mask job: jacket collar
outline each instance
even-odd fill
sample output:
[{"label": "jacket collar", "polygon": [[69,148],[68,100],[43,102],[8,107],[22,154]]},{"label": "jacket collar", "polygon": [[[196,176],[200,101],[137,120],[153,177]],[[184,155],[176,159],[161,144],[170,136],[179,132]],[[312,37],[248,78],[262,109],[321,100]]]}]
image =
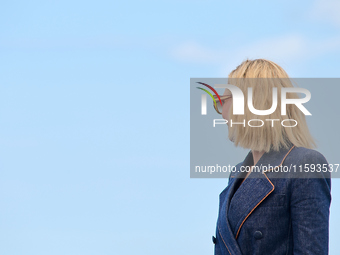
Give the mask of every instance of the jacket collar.
[{"label": "jacket collar", "polygon": [[[295,146],[293,144],[289,143],[289,148],[282,148],[278,151],[273,150],[273,149],[266,153],[265,152],[255,166],[257,170],[256,172],[269,172],[278,167],[282,165],[285,159]],[[230,178],[244,178],[246,174],[246,173],[243,169],[247,166],[253,166],[253,155],[251,150],[248,154],[242,163],[236,170],[235,173],[230,176]],[[261,177],[257,175],[256,176],[251,173],[253,178],[254,177]]]}]

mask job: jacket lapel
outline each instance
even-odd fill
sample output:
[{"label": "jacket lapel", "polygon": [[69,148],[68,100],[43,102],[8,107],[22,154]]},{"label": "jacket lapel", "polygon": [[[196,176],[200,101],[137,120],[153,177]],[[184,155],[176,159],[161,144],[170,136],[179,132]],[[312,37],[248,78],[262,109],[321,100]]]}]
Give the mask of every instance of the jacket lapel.
[{"label": "jacket lapel", "polygon": [[[241,171],[243,166],[253,166],[253,159],[252,154],[250,151],[241,166],[239,165],[235,174],[231,176],[228,186],[220,195],[220,211],[217,225],[220,236],[230,255],[238,255],[242,254],[239,246],[236,240],[240,233],[242,227],[244,223],[254,210],[268,197],[270,193],[274,191],[275,187],[266,174],[267,170],[262,173],[262,166],[277,166],[281,165],[294,146],[292,146],[289,150],[285,149],[278,151],[280,152],[271,151],[263,155],[256,165],[260,171],[254,171],[242,182],[247,172]],[[235,194],[235,190],[238,185],[239,187]]]},{"label": "jacket lapel", "polygon": [[273,191],[275,187],[265,174],[260,173],[256,172],[252,172],[246,180],[242,184],[232,198],[229,199],[228,210],[227,212],[230,224],[231,229],[236,239],[237,239],[240,232],[242,226],[246,220],[250,215],[268,196]]}]

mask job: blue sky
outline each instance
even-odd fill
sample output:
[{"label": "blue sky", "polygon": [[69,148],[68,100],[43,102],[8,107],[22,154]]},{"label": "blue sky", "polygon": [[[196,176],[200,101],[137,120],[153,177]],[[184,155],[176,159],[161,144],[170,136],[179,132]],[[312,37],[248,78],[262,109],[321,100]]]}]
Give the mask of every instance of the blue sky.
[{"label": "blue sky", "polygon": [[[0,11],[0,86],[0,145],[1,156],[0,165],[0,240],[0,253],[6,255],[73,254],[213,254],[211,238],[215,231],[219,194],[227,184],[225,179],[189,179],[189,83],[191,77],[224,77],[246,58],[267,58],[278,63],[293,77],[339,77],[340,34],[339,1],[205,1],[173,1],[2,1]],[[333,179],[330,243],[331,255],[340,249],[336,238],[340,224],[340,191],[337,187],[338,181]]]}]

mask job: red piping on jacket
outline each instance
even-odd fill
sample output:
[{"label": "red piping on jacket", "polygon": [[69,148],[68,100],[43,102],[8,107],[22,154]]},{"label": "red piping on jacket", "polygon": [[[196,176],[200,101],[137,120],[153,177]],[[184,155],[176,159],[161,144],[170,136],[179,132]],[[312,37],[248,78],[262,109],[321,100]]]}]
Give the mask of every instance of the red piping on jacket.
[{"label": "red piping on jacket", "polygon": [[[271,191],[254,207],[248,214],[242,222],[237,232],[235,239],[237,239],[242,226],[243,225],[245,221],[256,208],[269,194],[273,191],[275,187],[271,181],[269,179],[265,173],[266,172],[268,171],[264,171],[263,173],[267,179],[273,187]],[[293,145],[292,147],[287,153],[280,164],[280,165],[275,167],[274,170],[282,165],[284,161],[288,155],[292,150],[295,146]],[[272,169],[267,170],[270,171],[274,169]],[[244,180],[243,180],[241,184],[242,184]]]}]

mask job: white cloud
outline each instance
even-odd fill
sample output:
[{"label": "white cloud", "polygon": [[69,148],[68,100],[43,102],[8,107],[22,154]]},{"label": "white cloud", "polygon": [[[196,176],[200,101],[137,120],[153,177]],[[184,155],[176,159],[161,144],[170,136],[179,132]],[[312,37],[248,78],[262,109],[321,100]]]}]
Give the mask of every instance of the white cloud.
[{"label": "white cloud", "polygon": [[241,47],[235,52],[235,56],[239,58],[243,57],[254,58],[281,59],[291,60],[300,57],[304,54],[306,43],[303,37],[296,35],[286,35],[282,36],[273,38],[267,38],[263,40],[255,42],[255,43]]},{"label": "white cloud", "polygon": [[281,64],[289,64],[289,65],[307,61],[311,58],[320,56],[321,55],[339,51],[340,47],[340,37],[316,40],[314,39],[310,39],[298,34],[290,34],[287,35],[263,39],[250,44],[238,45],[234,47],[215,49],[203,46],[197,42],[191,41],[182,43],[174,48],[172,52],[172,56],[182,62],[202,64],[209,64],[219,66],[221,75],[225,75],[230,72],[231,68],[235,68],[239,64],[246,59],[265,58]]},{"label": "white cloud", "polygon": [[323,20],[329,22],[334,25],[336,26],[340,26],[340,14],[339,16],[340,10],[340,1],[338,0],[316,0],[312,6],[308,14],[309,17],[313,19],[319,20]]},{"label": "white cloud", "polygon": [[209,64],[217,63],[221,62],[223,60],[223,56],[226,52],[222,50],[217,50],[208,48],[203,46],[196,42],[192,41],[188,41],[183,43],[182,43],[174,48],[172,52],[172,56],[177,59],[185,62],[204,63],[211,63]]},{"label": "white cloud", "polygon": [[200,45],[198,42],[185,42],[175,47],[172,52],[172,56],[182,61],[200,63],[206,63],[215,64],[224,63],[231,58],[243,58],[247,57],[252,58],[256,57],[279,58],[296,58],[296,56],[303,54],[305,47],[305,43],[302,37],[293,35],[284,36],[275,38],[271,38],[259,41],[252,44],[246,44],[227,49],[214,49]]},{"label": "white cloud", "polygon": [[289,35],[273,38],[269,38],[250,44],[236,45],[238,46],[219,49],[215,49],[203,46],[197,42],[189,41],[190,42],[185,42],[175,47],[172,52],[172,56],[180,61],[185,62],[203,64],[211,64],[220,66],[229,63],[235,65],[248,58],[252,59],[257,58],[267,58],[274,61],[283,59],[288,60],[292,60],[297,58],[304,54],[304,51],[306,47],[304,39],[302,37],[295,35]]}]

